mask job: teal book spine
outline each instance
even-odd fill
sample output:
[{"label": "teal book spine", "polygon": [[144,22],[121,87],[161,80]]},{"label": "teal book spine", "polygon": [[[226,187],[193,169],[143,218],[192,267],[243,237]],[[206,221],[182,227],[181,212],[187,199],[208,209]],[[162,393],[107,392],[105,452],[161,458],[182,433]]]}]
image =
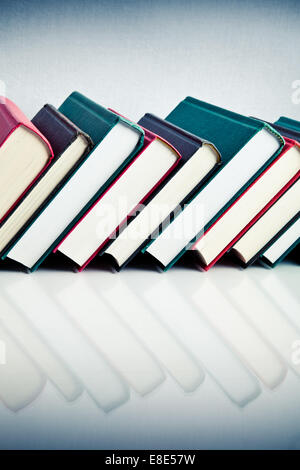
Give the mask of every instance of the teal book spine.
[{"label": "teal book spine", "polygon": [[[140,126],[133,122],[96,103],[80,93],[75,91],[65,100],[59,108],[59,111],[83,131],[91,137],[95,145],[94,150],[117,123],[122,122],[138,131],[140,134],[139,142],[134,150],[122,163],[119,167],[99,190],[93,199],[92,203],[101,195],[110,184],[121,172],[136,155],[140,150],[144,143],[144,139],[145,135],[144,131]],[[88,207],[81,213],[81,217],[88,208]]]},{"label": "teal book spine", "polygon": [[[253,138],[256,133],[265,128],[274,134],[281,143],[279,154],[284,144],[284,140],[281,135],[270,126],[264,122],[218,107],[191,97],[187,97],[167,116],[166,120],[201,138],[212,142],[217,148],[222,156],[222,162],[223,166],[227,163]],[[271,160],[275,158],[274,155]]]},{"label": "teal book spine", "polygon": [[94,102],[80,93],[78,92],[73,92],[62,104],[59,108],[59,111],[91,137],[95,145],[99,144],[107,134],[114,126],[119,121],[118,116],[102,106]]}]

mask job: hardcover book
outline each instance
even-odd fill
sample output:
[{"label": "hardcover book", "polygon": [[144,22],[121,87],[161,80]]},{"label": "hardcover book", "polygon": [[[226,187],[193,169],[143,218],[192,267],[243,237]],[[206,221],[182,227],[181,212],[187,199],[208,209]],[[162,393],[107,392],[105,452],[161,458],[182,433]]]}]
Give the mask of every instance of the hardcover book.
[{"label": "hardcover book", "polygon": [[287,229],[279,238],[272,242],[268,249],[265,250],[261,256],[261,262],[266,265],[270,267],[274,267],[284,259],[285,259],[288,254],[294,250],[296,254],[296,248],[299,247],[300,237],[300,217],[298,216],[297,218]]},{"label": "hardcover book", "polygon": [[275,123],[274,121],[274,126],[280,127],[283,128],[283,129],[286,134],[289,130],[289,132],[293,133],[294,137],[292,137],[296,140],[299,139],[300,127],[300,121],[295,120],[287,117],[281,116]]},{"label": "hardcover book", "polygon": [[[260,257],[261,263],[270,267],[274,267],[288,256],[292,251],[294,254],[294,258],[297,259],[297,247],[299,247],[300,235],[300,221],[299,217],[292,225],[288,227],[286,231],[278,238],[274,240],[267,250]],[[273,124],[274,128],[286,136],[300,142],[300,122],[286,117],[282,117]]]},{"label": "hardcover book", "polygon": [[213,266],[221,256],[229,250],[243,235],[279,198],[296,180],[299,176],[300,168],[300,147],[297,142],[286,138],[286,143],[284,148],[280,155],[272,163],[252,184],[217,220],[203,235],[196,243],[193,248],[198,257],[203,268],[207,270]]},{"label": "hardcover book", "polygon": [[51,144],[54,153],[54,157],[47,168],[31,187],[0,228],[0,252],[3,256],[22,235],[26,229],[38,216],[59,190],[67,181],[80,162],[92,148],[92,142],[89,136],[83,132],[63,115],[52,106],[47,104],[41,109],[33,119],[32,122],[43,134]]},{"label": "hardcover book", "polygon": [[147,114],[137,123],[165,139],[179,151],[181,158],[176,168],[158,189],[144,206],[140,212],[126,227],[104,252],[112,258],[118,269],[122,268],[143,248],[158,235],[161,225],[166,226],[177,211],[199,190],[206,180],[221,163],[221,156],[214,146],[170,123],[151,114]]},{"label": "hardcover book", "polygon": [[9,252],[7,257],[27,267],[30,271],[34,271],[53,250],[82,216],[92,205],[124,167],[132,159],[142,146],[144,137],[144,132],[141,127],[119,116],[85,97],[78,92],[74,92],[66,100],[58,110],[63,114],[91,137],[95,145],[94,149],[78,167],[76,172],[72,175],[67,184],[63,186],[39,217],[30,226],[23,235]]},{"label": "hardcover book", "polygon": [[87,265],[103,248],[110,240],[114,239],[117,233],[126,223],[129,217],[134,215],[139,206],[144,203],[151,194],[172,171],[180,160],[181,156],[177,150],[168,142],[161,137],[145,129],[145,140],[143,148],[131,163],[127,166],[119,177],[95,203],[87,213],[81,218],[73,229],[56,249],[74,261],[80,270],[84,269]]},{"label": "hardcover book", "polygon": [[[300,205],[297,199],[291,202],[291,206],[287,209],[292,211],[292,216],[288,216],[289,212],[280,215],[280,207],[283,206],[285,199],[291,196],[287,195],[283,195],[282,201],[278,201],[275,206],[256,227],[254,226],[249,235],[249,242],[256,232],[256,238],[254,241],[252,248],[253,249],[251,258],[244,260],[242,255],[235,251],[236,246],[239,251],[239,245],[235,245],[232,253],[236,253],[245,265],[251,264],[261,257],[262,263],[273,267],[285,258],[297,244],[300,234],[298,221],[297,208],[300,212]],[[287,137],[292,137],[297,140],[293,140],[294,148],[293,152],[298,151],[298,160],[300,157],[300,123],[291,119],[282,117],[276,123],[271,125],[277,130],[281,132],[285,137],[287,142],[290,141]],[[246,247],[248,238],[247,233],[241,243],[241,247],[246,257]],[[298,169],[291,183],[295,183],[299,181],[300,171],[300,165],[298,162]],[[279,218],[277,222],[278,226],[278,231],[275,230],[276,223],[274,219],[276,213]],[[263,233],[261,231],[266,223],[269,224]],[[282,125],[287,122],[288,128]],[[255,245],[258,251],[255,254]],[[268,239],[271,233],[273,233],[272,237]],[[286,189],[287,190],[291,185],[290,183]],[[265,258],[263,253],[267,253]]]},{"label": "hardcover book", "polygon": [[278,200],[243,236],[234,246],[232,251],[238,258],[245,267],[253,263],[298,220],[300,212],[300,180],[298,176],[297,180]]},{"label": "hardcover book", "polygon": [[33,182],[42,172],[50,162],[53,156],[53,152],[49,142],[33,123],[29,120],[15,104],[7,98],[0,96],[0,185],[1,189],[0,200],[0,222],[2,222]]},{"label": "hardcover book", "polygon": [[280,153],[284,145],[284,140],[279,133],[267,124],[188,97],[175,108],[166,120],[182,128],[214,143],[222,155],[223,163],[218,171],[210,179],[201,191],[189,203],[186,207],[162,233],[149,245],[145,251],[152,256],[163,269],[168,269],[183,255],[218,218],[255,180]]}]

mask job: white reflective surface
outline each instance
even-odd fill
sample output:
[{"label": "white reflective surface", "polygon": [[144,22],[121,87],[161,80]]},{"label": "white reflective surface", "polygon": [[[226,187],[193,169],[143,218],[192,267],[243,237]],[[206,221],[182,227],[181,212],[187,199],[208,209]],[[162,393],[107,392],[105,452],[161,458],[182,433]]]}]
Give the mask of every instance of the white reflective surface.
[{"label": "white reflective surface", "polygon": [[205,274],[182,264],[163,274],[137,266],[115,273],[99,261],[81,274],[73,273],[56,261],[54,266],[49,263],[32,276],[3,267],[0,271],[0,448],[294,448],[300,444],[300,344],[299,267],[289,262],[282,263],[273,271],[255,265],[245,270],[222,263]]}]

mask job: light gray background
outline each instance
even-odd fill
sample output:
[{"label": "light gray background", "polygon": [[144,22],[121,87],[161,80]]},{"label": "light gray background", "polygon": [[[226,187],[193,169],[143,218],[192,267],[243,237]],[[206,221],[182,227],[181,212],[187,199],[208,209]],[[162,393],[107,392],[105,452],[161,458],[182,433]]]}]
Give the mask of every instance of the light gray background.
[{"label": "light gray background", "polygon": [[133,119],[138,119],[146,112],[153,112],[163,117],[187,94],[245,114],[272,120],[283,114],[295,118],[300,117],[300,106],[292,103],[292,83],[300,77],[299,57],[300,37],[300,10],[298,0],[237,1],[210,0],[162,1],[95,1],[91,0],[71,1],[15,1],[3,0],[0,5],[0,79],[6,83],[8,97],[15,100],[31,117],[46,101],[58,106],[71,91],[78,90],[106,106],[110,106]]},{"label": "light gray background", "polygon": [[[105,106],[111,107],[130,118],[138,120],[145,112],[152,112],[163,117],[187,94],[239,112],[272,121],[283,115],[300,119],[300,104],[292,103],[292,84],[299,79],[300,17],[299,0],[284,1],[146,1],[6,1],[0,1],[0,78],[6,85],[7,96],[13,100],[31,117],[47,102],[58,107],[70,92],[77,90]],[[66,401],[46,376],[44,388],[18,411],[5,406],[5,390],[23,390],[25,379],[21,361],[0,366],[0,449],[24,448],[148,448],[300,448],[300,387],[299,374],[292,373],[290,360],[279,357],[285,364],[287,374],[275,390],[268,389],[237,351],[233,351],[259,385],[260,394],[244,408],[235,405],[217,385],[204,365],[205,381],[193,393],[185,393],[164,367],[160,350],[153,345],[152,355],[165,372],[165,381],[152,392],[143,397],[130,390],[130,398],[107,415],[88,394],[84,380],[82,396],[72,403]],[[280,302],[271,306],[285,325],[299,305],[299,267],[286,262],[271,272],[257,266],[241,272],[237,267],[220,263],[206,274],[176,266],[166,275],[130,268],[115,275],[95,265],[78,276],[71,273],[43,267],[32,277],[0,267],[0,302],[8,300],[22,320],[30,313],[22,305],[22,290],[17,299],[13,289],[25,280],[36,292],[34,303],[42,302],[41,319],[48,320],[57,315],[67,315],[56,302],[57,286],[74,285],[80,279],[82,295],[87,297],[85,309],[89,308],[89,287],[95,288],[100,298],[106,288],[114,288],[118,280],[131,286],[137,302],[152,285],[161,285],[161,296],[157,298],[158,315],[165,313],[164,281],[182,287],[183,301],[201,317],[201,308],[192,307],[192,294],[206,282],[212,283],[223,296],[225,279],[234,286],[249,276],[260,291],[265,278],[273,279],[281,286],[277,293]],[[198,346],[197,335],[192,342],[183,328],[168,335],[183,338],[182,348],[190,354]],[[73,339],[71,327],[61,332],[58,325],[52,324],[66,338],[66,348],[73,347],[74,352],[87,342],[83,334],[78,342]],[[45,372],[38,366],[29,341],[23,352],[42,376]],[[96,382],[105,385],[82,356],[83,364]],[[12,381],[4,387],[1,367],[6,367]],[[281,348],[275,336],[266,346],[275,351]],[[224,373],[232,378],[232,384],[239,379],[224,365]],[[194,332],[202,334],[196,317],[195,324],[189,323]],[[295,326],[295,340],[300,339],[300,320]],[[40,338],[36,325],[29,322],[28,327]],[[133,364],[127,363],[128,369],[140,376]],[[56,338],[53,334],[51,345],[56,355]],[[176,307],[168,295],[169,310]],[[183,306],[182,315],[184,319],[187,312]],[[264,315],[263,306],[259,305],[260,313]],[[271,323],[266,332],[273,332]],[[222,314],[223,305],[220,301],[219,310]],[[142,347],[148,348],[138,336]],[[130,346],[120,342],[120,348]],[[12,340],[18,342],[11,330]],[[223,358],[211,357],[217,362]],[[43,294],[44,286],[50,291]],[[9,327],[4,321],[0,326]]]}]

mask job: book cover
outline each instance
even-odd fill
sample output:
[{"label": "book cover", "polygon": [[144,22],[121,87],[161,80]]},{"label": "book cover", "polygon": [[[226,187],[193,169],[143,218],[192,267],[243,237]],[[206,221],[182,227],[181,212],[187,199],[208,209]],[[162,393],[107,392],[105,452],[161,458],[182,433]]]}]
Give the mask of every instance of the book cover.
[{"label": "book cover", "polygon": [[[52,209],[66,194],[65,187],[69,188],[71,184],[75,184],[75,180],[82,187],[82,175],[86,173],[88,168],[100,165],[100,158],[102,158],[101,144],[116,127],[120,122],[125,127],[131,128],[136,134],[137,138],[134,138],[137,142],[133,150],[129,151],[116,169],[114,164],[106,163],[107,168],[114,168],[114,171],[109,173],[109,177],[102,184],[98,182],[97,174],[93,174],[93,184],[89,183],[87,191],[89,192],[88,203],[86,195],[84,197],[85,201],[74,218],[68,217],[68,222],[61,232],[59,236],[52,240],[52,234],[47,236],[51,241],[47,249],[30,267],[31,272],[35,271],[43,261],[53,250],[76,223],[91,206],[123,169],[134,157],[143,145],[144,137],[144,132],[141,127],[110,111],[94,102],[78,92],[73,92],[63,103],[58,110],[84,132],[90,136],[94,144],[92,151],[88,154],[87,158],[78,165],[77,170],[69,179],[67,185],[60,188],[54,199],[47,206],[47,211],[52,213]],[[25,232],[12,249],[4,255],[13,259],[18,262],[19,254],[23,255],[24,250],[32,244],[31,239],[31,234],[37,231],[41,217],[46,218],[45,211],[43,213]],[[30,254],[31,259],[35,258],[35,254]],[[106,157],[110,158],[109,152]],[[97,190],[93,190],[97,185]]]},{"label": "book cover", "polygon": [[282,116],[276,121],[274,123],[275,126],[279,126],[283,128],[284,128],[285,132],[289,130],[290,131],[298,133],[300,133],[300,121],[295,120],[287,117]]},{"label": "book cover", "polygon": [[32,122],[43,134],[49,141],[51,143],[55,159],[59,158],[66,148],[75,140],[78,135],[83,135],[89,144],[88,150],[90,150],[94,144],[90,136],[76,125],[51,104],[45,104],[43,108],[36,114],[32,120]]},{"label": "book cover", "polygon": [[[223,164],[227,164],[255,134],[262,129],[266,128],[280,139],[283,147],[284,139],[266,123],[225,109],[199,100],[192,97],[188,97],[176,106],[176,107],[166,118],[166,120],[214,144],[221,154]],[[267,166],[268,162],[264,165]]]},{"label": "book cover", "polygon": [[[138,122],[142,127],[154,133],[161,138],[174,147],[181,157],[177,165],[169,176],[164,182],[164,185],[170,181],[173,177],[196,152],[205,144],[211,146],[218,155],[218,161],[216,165],[194,189],[180,204],[184,204],[199,188],[216,170],[222,163],[222,156],[217,147],[211,142],[193,134],[173,124],[150,113],[146,113]],[[153,192],[152,197],[159,192],[162,187],[161,185],[157,192]]]},{"label": "book cover", "polygon": [[86,219],[92,211],[97,210],[98,206],[101,207],[102,200],[109,191],[124,177],[126,177],[127,172],[134,168],[135,162],[143,156],[143,154],[147,149],[155,140],[159,140],[171,147],[177,157],[172,165],[168,167],[167,171],[160,175],[159,180],[155,179],[154,185],[152,184],[144,193],[141,199],[135,201],[135,207],[126,214],[124,219],[116,226],[114,228],[112,232],[97,248],[88,258],[84,263],[79,266],[79,271],[81,271],[91,262],[94,257],[106,248],[109,242],[113,241],[112,238],[121,228],[126,223],[128,219],[134,217],[137,208],[142,204],[146,204],[149,197],[151,197],[152,193],[158,189],[163,181],[170,175],[177,166],[181,159],[181,155],[173,145],[158,135],[144,128],[144,144],[141,150],[136,156],[122,171],[119,175],[81,218],[77,222],[70,232],[65,236],[54,250],[54,252],[58,251],[66,239],[76,233],[76,230],[80,225],[85,223]]},{"label": "book cover", "polygon": [[[234,237],[219,253],[209,264],[202,266],[204,270],[208,271],[225,253],[229,251],[232,246],[254,225],[259,218],[263,216],[266,211],[278,200],[299,177],[299,169],[280,189],[256,215],[244,226],[242,230],[237,233]],[[238,202],[240,200],[250,191],[254,191],[257,184],[280,159],[284,158],[285,154],[295,146],[300,147],[296,141],[289,139],[285,136],[285,145],[281,153],[259,176],[234,202],[204,233],[193,246],[192,249],[196,248],[206,234],[210,232],[213,228]]]},{"label": "book cover", "polygon": [[[265,251],[269,248],[287,232],[290,227],[299,219],[299,215],[295,217],[273,237],[263,249],[245,265],[241,264],[245,267],[256,262],[259,259],[263,265],[270,267],[275,267],[288,256],[291,251],[298,245],[299,239],[292,244],[276,261],[275,263],[270,262],[264,255]],[[286,140],[286,142],[290,141],[300,149],[300,122],[286,117],[280,117],[277,121],[273,123],[269,123],[272,127],[283,135]],[[285,190],[286,190],[294,183],[299,179],[300,173],[299,171]],[[286,191],[284,191],[279,195],[281,195]]]},{"label": "book cover", "polygon": [[[300,210],[293,215],[277,232],[274,236],[267,241],[246,263],[238,257],[235,258],[244,269],[253,264],[260,259],[264,252],[275,242],[295,223],[296,223],[299,218],[300,214]],[[294,189],[296,193],[299,188],[298,186],[299,182],[299,171],[297,177],[289,187],[283,193],[278,200],[279,201],[287,195],[288,195],[289,191],[294,191]],[[266,212],[266,214],[276,206],[272,205]],[[235,252],[235,248],[233,245],[232,251]],[[255,222],[259,222],[259,218],[258,220]]]},{"label": "book cover", "polygon": [[[160,214],[159,221],[156,226],[151,228],[142,243],[136,248],[131,253],[124,263],[117,267],[118,270],[122,269],[142,250],[149,244],[149,242],[157,236],[161,230],[161,226],[171,221],[178,209],[188,202],[191,197],[200,190],[201,187],[221,164],[221,155],[213,144],[203,140],[196,136],[150,113],[146,113],[138,122],[139,125],[163,138],[172,145],[180,153],[181,157],[176,167],[172,172],[162,183],[157,189],[153,191],[149,198],[144,203],[144,207],[150,203],[155,201],[155,198],[166,186],[168,189],[176,178],[176,175],[191,158],[205,145],[211,146],[216,155],[216,163],[205,175],[201,175],[191,189],[186,192],[185,196],[177,201],[172,211],[163,216]],[[127,226],[133,221],[128,219]],[[146,207],[140,212],[147,211]],[[108,246],[113,245],[114,239]],[[137,223],[140,216],[138,213],[137,218]],[[200,161],[201,154],[197,155]]]},{"label": "book cover", "polygon": [[266,250],[283,235],[286,233],[289,228],[299,220],[300,214],[300,210],[279,232],[266,244],[264,246],[261,250],[246,263],[244,263],[240,260],[238,260],[240,265],[245,268],[253,264],[258,260],[271,267],[275,267],[278,264],[293,250],[297,247],[299,243],[299,239],[291,246],[289,248],[274,264],[270,263],[265,259],[263,255]]},{"label": "book cover", "polygon": [[46,164],[40,172],[34,176],[33,180],[1,218],[0,223],[5,219],[10,212],[31,186],[47,167],[50,163],[54,155],[50,144],[46,137],[40,131],[11,100],[5,97],[0,97],[0,147],[4,145],[8,139],[19,127],[23,126],[38,136],[45,144],[49,153],[49,158]]},{"label": "book cover", "polygon": [[[284,136],[297,141],[300,145],[300,122],[286,117],[281,117],[273,124],[271,124],[274,128]],[[275,267],[282,261],[292,252],[296,252],[296,248],[299,244],[300,239],[299,237],[291,246],[287,248],[283,254],[273,263],[268,260],[264,255],[264,252],[260,257],[260,261],[265,265],[269,267]],[[275,240],[271,240],[270,247],[271,247]],[[285,230],[281,236],[285,234],[287,230]],[[278,240],[281,238],[279,237],[276,239]],[[300,232],[298,236],[300,237]],[[293,224],[289,225],[292,226]]]},{"label": "book cover", "polygon": [[[254,117],[252,118],[265,123],[266,123],[278,132],[285,138],[287,138],[300,142],[300,122],[287,118],[282,117],[280,119],[273,123],[267,121],[263,121],[258,118]],[[284,124],[287,123],[287,125]]]},{"label": "book cover", "polygon": [[[277,150],[268,158],[264,162],[256,171],[252,169],[251,173],[244,183],[239,187],[221,208],[217,210],[193,237],[187,244],[184,240],[184,247],[180,248],[175,256],[172,254],[162,265],[164,271],[168,269],[184,254],[187,249],[191,248],[198,239],[218,218],[255,180],[280,153],[285,143],[281,135],[266,123],[232,112],[204,102],[191,97],[187,97],[167,116],[166,120],[180,127],[213,143],[220,152],[222,156],[222,164],[210,179],[201,191],[205,191],[208,186],[232,161],[235,156],[244,150],[261,131],[265,131],[269,134],[273,135],[278,142]],[[154,257],[155,245],[162,249],[160,236],[156,240],[152,241],[145,250]],[[197,194],[189,202],[191,204],[199,194]],[[172,230],[172,223],[168,228]],[[166,235],[163,230],[162,235]]]},{"label": "book cover", "polygon": [[12,132],[20,126],[24,126],[39,136],[46,144],[49,148],[51,155],[50,161],[53,156],[53,152],[50,144],[44,135],[39,130],[25,115],[17,106],[17,105],[7,98],[3,97],[0,97],[0,146],[2,146]]},{"label": "book cover", "polygon": [[[8,218],[3,225],[5,226],[7,222],[13,215],[23,202],[47,175],[47,174],[70,145],[80,136],[84,137],[87,145],[86,150],[73,166],[58,183],[54,189],[48,194],[35,212],[30,216],[22,227],[4,248],[0,250],[0,256],[5,256],[5,253],[9,251],[26,230],[34,221],[53,198],[62,186],[66,183],[77,167],[86,157],[94,145],[91,138],[68,119],[53,106],[47,103],[32,119],[32,123],[46,138],[50,143],[53,150],[53,157],[50,163],[45,170],[35,181],[14,207],[10,213]],[[1,225],[0,227],[0,238],[1,236]]]},{"label": "book cover", "polygon": [[[299,263],[299,251],[300,237],[298,237],[296,241],[288,247],[288,249],[284,251],[280,257],[274,262],[270,261],[265,255],[266,251],[265,249],[264,253],[260,256],[259,261],[265,266],[272,268],[276,267],[279,263],[285,259],[290,253],[292,253],[291,258],[295,260],[295,261]],[[293,224],[297,224],[295,223],[299,221],[299,216],[298,216],[297,220],[294,221],[292,225],[285,230],[282,234],[283,237],[286,232],[287,232],[288,228],[291,228]],[[272,245],[275,242],[273,241]],[[270,247],[272,246],[271,244]]]}]

